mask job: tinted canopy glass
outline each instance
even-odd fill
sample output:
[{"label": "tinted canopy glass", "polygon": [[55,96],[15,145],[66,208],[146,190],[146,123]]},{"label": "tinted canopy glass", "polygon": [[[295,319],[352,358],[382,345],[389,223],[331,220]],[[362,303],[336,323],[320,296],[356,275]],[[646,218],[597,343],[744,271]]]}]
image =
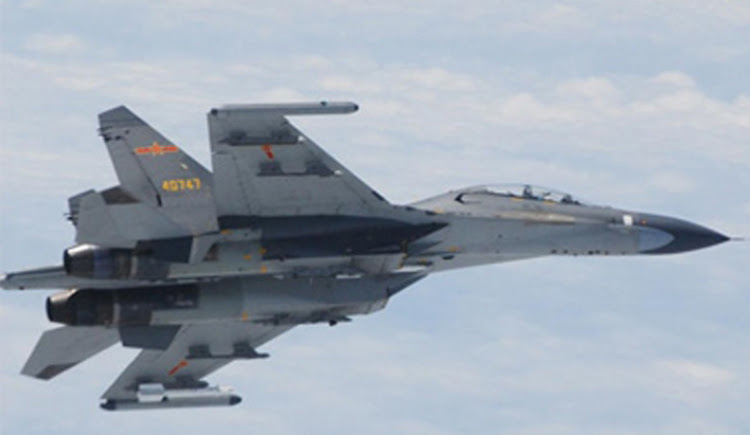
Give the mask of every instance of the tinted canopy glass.
[{"label": "tinted canopy glass", "polygon": [[520,198],[530,200],[547,201],[566,204],[572,204],[576,205],[582,203],[579,199],[575,198],[571,194],[544,187],[527,184],[493,184],[491,185],[483,185],[471,187],[463,190],[462,193],[496,195],[501,197]]}]

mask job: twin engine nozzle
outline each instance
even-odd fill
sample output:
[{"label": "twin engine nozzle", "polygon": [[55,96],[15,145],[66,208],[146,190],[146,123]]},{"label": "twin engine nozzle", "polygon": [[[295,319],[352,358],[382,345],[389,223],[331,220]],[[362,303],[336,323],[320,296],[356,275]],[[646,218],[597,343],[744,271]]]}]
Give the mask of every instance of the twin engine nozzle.
[{"label": "twin engine nozzle", "polygon": [[63,256],[63,265],[65,270],[68,275],[93,279],[123,279],[131,277],[132,273],[132,266],[134,254],[132,250],[128,249],[116,249],[104,248],[88,244],[84,244],[75,246],[64,251]]},{"label": "twin engine nozzle", "polygon": [[49,297],[46,302],[47,315],[50,321],[72,326],[103,326],[124,325],[128,326],[147,325],[151,324],[153,312],[159,310],[176,310],[195,309],[199,307],[200,291],[199,287],[195,285],[177,285],[173,286],[147,287],[108,290],[96,289],[74,289],[57,293]]},{"label": "twin engine nozzle", "polygon": [[107,326],[113,324],[114,316],[114,292],[107,290],[67,290],[48,297],[46,301],[46,310],[48,319],[52,322],[73,326],[91,326],[100,325]]}]

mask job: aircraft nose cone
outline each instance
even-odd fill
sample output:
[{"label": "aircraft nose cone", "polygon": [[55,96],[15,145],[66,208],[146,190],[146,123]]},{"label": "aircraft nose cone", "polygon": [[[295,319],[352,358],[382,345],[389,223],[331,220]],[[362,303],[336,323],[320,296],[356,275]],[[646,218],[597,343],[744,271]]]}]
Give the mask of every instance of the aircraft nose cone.
[{"label": "aircraft nose cone", "polygon": [[704,248],[725,242],[730,238],[720,233],[705,227],[686,221],[674,218],[656,215],[642,214],[640,217],[640,224],[648,228],[652,228],[667,233],[672,236],[672,240],[661,246],[650,249],[643,250],[642,253],[649,254],[664,254],[685,252]]}]

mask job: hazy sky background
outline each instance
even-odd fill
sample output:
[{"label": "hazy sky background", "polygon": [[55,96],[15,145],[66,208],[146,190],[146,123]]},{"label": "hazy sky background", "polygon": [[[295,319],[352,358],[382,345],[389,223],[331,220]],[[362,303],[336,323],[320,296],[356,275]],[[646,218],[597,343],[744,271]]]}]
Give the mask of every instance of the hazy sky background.
[{"label": "hazy sky background", "polygon": [[[290,1],[0,1],[0,272],[56,263],[75,233],[64,217],[68,197],[89,188],[105,188],[117,182],[97,130],[96,113],[123,103],[209,167],[205,112],[224,103],[344,99],[360,103],[360,112],[344,117],[297,118],[294,122],[353,171],[393,202],[406,203],[456,187],[493,182],[530,182],[566,190],[592,202],[683,217],[735,236],[750,236],[750,3],[744,0],[582,1]],[[207,377],[210,382],[233,386],[245,400],[234,408],[108,413],[98,409],[98,397],[138,351],[116,347],[47,383],[18,374],[41,332],[53,326],[46,321],[43,304],[50,291],[0,293],[0,434],[264,433],[555,434],[750,434],[750,243],[737,242],[686,255],[630,258],[550,258],[432,275],[393,299],[386,310],[339,327],[303,326],[264,346],[268,360],[235,363]]]}]

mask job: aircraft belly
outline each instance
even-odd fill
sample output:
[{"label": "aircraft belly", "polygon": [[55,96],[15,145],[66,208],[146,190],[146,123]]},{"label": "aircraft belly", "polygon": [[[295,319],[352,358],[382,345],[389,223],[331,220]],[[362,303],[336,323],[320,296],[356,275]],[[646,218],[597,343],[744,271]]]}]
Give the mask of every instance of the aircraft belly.
[{"label": "aircraft belly", "polygon": [[365,314],[383,308],[390,296],[422,276],[414,274],[398,274],[345,279],[314,277],[291,279],[278,279],[273,277],[235,278],[209,283],[109,290],[70,290],[55,294],[47,301],[49,320],[73,326],[99,326],[144,327],[222,322],[299,323],[334,320],[350,315]]}]

